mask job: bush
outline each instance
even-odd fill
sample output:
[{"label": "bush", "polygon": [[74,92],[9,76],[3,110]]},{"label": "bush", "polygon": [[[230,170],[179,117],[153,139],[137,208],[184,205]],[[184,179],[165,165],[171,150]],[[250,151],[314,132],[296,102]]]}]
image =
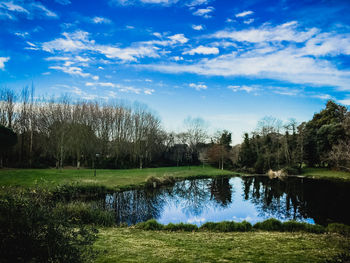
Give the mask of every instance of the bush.
[{"label": "bush", "polygon": [[282,224],[283,228],[283,231],[290,232],[297,232],[302,231],[312,233],[323,233],[325,232],[325,228],[323,226],[315,224],[316,225],[305,223],[306,222],[287,221]]},{"label": "bush", "polygon": [[264,221],[256,223],[254,226],[255,229],[270,231],[283,231],[283,227],[281,222],[279,220],[272,218],[271,218]]},{"label": "bush", "polygon": [[192,224],[181,223],[177,224],[169,223],[169,224],[164,226],[164,230],[173,231],[184,231],[188,232],[197,231],[198,229],[198,227],[196,225]]},{"label": "bush", "polygon": [[64,218],[56,217],[52,211],[50,204],[42,194],[32,194],[28,197],[21,194],[14,196],[2,196],[0,200],[0,254],[1,262],[85,262],[94,258],[94,254],[91,246],[96,238],[96,230],[86,227],[73,225]]},{"label": "bush", "polygon": [[333,233],[337,233],[346,236],[350,236],[350,226],[338,223],[333,223],[328,225],[326,230],[329,232]]},{"label": "bush", "polygon": [[90,203],[81,202],[75,201],[77,202],[72,202],[67,204],[65,203],[59,203],[54,209],[54,213],[56,217],[63,217],[75,224],[93,224],[103,226],[112,226],[115,224],[115,220],[114,215],[112,211],[106,211],[99,208]]},{"label": "bush", "polygon": [[202,230],[212,231],[223,232],[246,232],[251,231],[252,227],[252,225],[248,222],[244,221],[240,223],[239,223],[232,221],[225,221],[216,223],[212,222],[208,222],[204,224],[199,228]]},{"label": "bush", "polygon": [[156,221],[155,219],[151,219],[145,222],[142,222],[135,225],[136,228],[146,230],[163,230],[164,226]]}]

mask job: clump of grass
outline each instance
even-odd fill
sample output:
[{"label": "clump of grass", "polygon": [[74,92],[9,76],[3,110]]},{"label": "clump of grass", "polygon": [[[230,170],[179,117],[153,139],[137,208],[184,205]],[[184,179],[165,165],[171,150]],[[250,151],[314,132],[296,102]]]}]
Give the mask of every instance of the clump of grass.
[{"label": "clump of grass", "polygon": [[264,221],[256,223],[253,227],[254,227],[254,229],[264,230],[269,231],[283,231],[283,227],[282,223],[278,220],[273,218],[271,218]]},{"label": "clump of grass", "polygon": [[224,221],[222,222],[215,223],[213,222],[208,222],[204,224],[199,228],[202,230],[219,232],[247,232],[252,230],[252,226],[249,222],[245,221],[241,222],[242,223],[231,221]]},{"label": "clump of grass", "polygon": [[192,224],[181,223],[177,224],[169,223],[169,224],[164,226],[164,230],[171,231],[183,231],[190,232],[197,231],[198,229],[198,227],[196,225]]},{"label": "clump of grass", "polygon": [[75,201],[76,202],[64,203],[58,203],[53,211],[56,217],[62,217],[66,218],[71,222],[75,224],[92,224],[102,226],[113,226],[115,223],[115,219],[112,211],[106,211],[93,206],[93,205],[88,203]]},{"label": "clump of grass", "polygon": [[332,223],[327,226],[327,231],[333,233],[337,233],[346,236],[350,236],[350,226],[338,223]]}]

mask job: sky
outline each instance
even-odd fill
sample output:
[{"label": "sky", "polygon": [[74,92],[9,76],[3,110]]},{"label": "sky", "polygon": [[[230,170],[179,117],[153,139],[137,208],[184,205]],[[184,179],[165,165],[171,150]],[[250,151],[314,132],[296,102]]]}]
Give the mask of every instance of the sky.
[{"label": "sky", "polygon": [[18,92],[24,87],[34,85],[36,97],[57,97],[68,94],[73,100],[96,100],[109,103],[119,100],[144,103],[158,115],[165,129],[177,132],[183,128],[183,121],[187,116],[204,118],[210,132],[226,129],[233,133],[233,144],[241,142],[243,133],[253,131],[260,119],[266,116],[273,116],[286,122],[290,118],[294,118],[299,122],[310,120],[314,113],[321,110],[329,98],[345,106],[350,106],[350,1],[346,0],[215,0],[47,0],[43,1],[27,0],[0,0],[0,87],[10,88]]}]

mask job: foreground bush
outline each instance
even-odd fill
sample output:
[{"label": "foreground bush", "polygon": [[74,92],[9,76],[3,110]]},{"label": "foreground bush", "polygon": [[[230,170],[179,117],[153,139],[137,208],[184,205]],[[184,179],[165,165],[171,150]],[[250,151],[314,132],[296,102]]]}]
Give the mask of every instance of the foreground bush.
[{"label": "foreground bush", "polygon": [[211,231],[226,232],[244,232],[251,231],[252,229],[252,225],[248,222],[244,221],[240,223],[239,222],[229,221],[225,221],[216,223],[212,222],[208,222],[204,224],[199,229]]},{"label": "foreground bush", "polygon": [[90,203],[75,201],[76,202],[64,203],[60,203],[54,208],[53,212],[56,217],[61,218],[65,218],[69,221],[75,224],[92,224],[102,226],[112,226],[115,224],[115,220],[113,212],[104,210]]},{"label": "foreground bush", "polygon": [[56,217],[52,211],[52,208],[43,195],[34,193],[30,197],[20,194],[13,196],[8,195],[0,197],[0,262],[85,262],[93,259],[94,254],[91,248],[92,244],[96,238],[95,230],[87,227],[74,225],[64,218]]},{"label": "foreground bush", "polygon": [[347,236],[350,236],[350,226],[345,225],[341,224],[331,224],[326,228],[323,226],[315,224],[309,224],[304,222],[290,221],[282,222],[273,218],[271,218],[264,221],[256,223],[253,227],[249,222],[245,221],[239,222],[230,221],[214,222],[205,222],[202,226],[198,227],[196,225],[183,223],[176,224],[170,223],[168,225],[164,225],[159,223],[154,219],[139,223],[135,225],[135,228],[146,230],[156,230],[179,231],[199,231],[226,232],[247,232],[257,230],[269,231],[288,232],[305,232],[319,234],[325,233],[327,231],[336,233]]},{"label": "foreground bush", "polygon": [[350,237],[350,226],[342,224],[336,223],[332,223],[327,226],[327,231],[332,233],[336,233]]},{"label": "foreground bush", "polygon": [[282,221],[281,223],[279,220],[272,218],[271,218],[264,221],[256,223],[254,226],[255,229],[270,231],[283,231]]}]

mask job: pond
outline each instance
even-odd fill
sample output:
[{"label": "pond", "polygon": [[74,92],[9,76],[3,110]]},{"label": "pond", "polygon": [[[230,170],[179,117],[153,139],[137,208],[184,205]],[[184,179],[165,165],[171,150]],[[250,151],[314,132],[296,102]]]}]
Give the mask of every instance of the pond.
[{"label": "pond", "polygon": [[325,181],[302,178],[289,178],[284,180],[272,179],[262,176],[241,177],[187,180],[177,182],[171,187],[156,189],[143,189],[127,191],[111,194],[107,194],[102,202],[105,209],[114,210],[117,223],[134,224],[154,218],[159,222],[163,224],[184,222],[199,225],[209,221],[216,222],[226,220],[239,222],[245,220],[253,224],[257,222],[273,217],[282,221],[294,220],[325,225],[332,222],[350,224],[349,202],[350,198],[350,183]]}]

